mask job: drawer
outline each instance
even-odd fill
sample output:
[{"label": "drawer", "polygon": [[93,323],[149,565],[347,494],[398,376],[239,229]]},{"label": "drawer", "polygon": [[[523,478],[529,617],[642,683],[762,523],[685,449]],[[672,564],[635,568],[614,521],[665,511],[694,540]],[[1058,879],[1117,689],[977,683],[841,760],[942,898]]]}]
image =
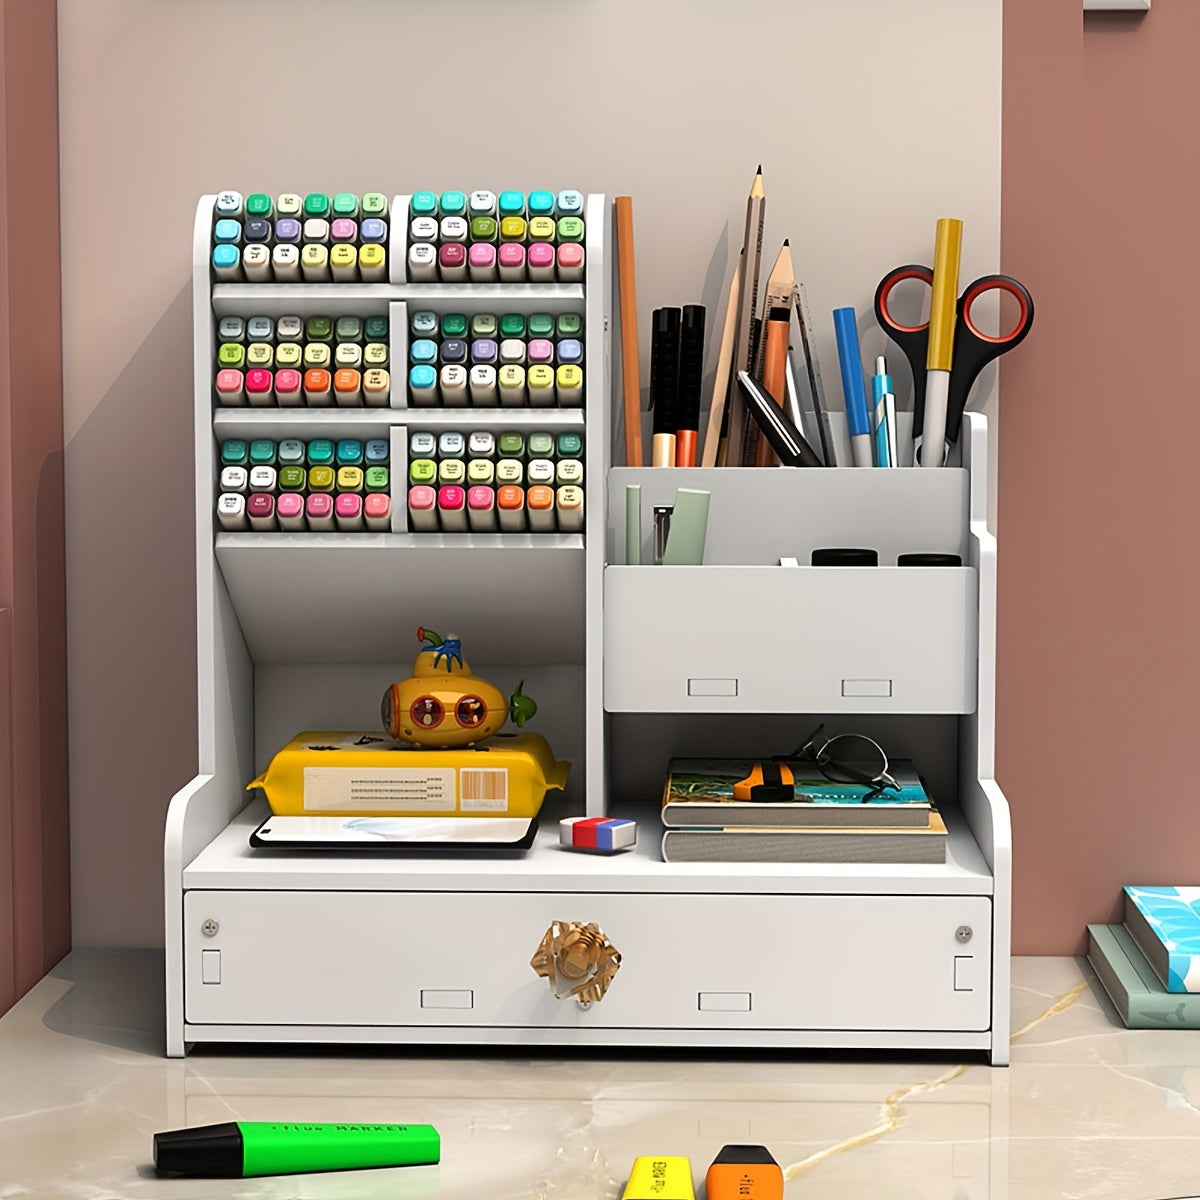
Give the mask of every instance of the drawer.
[{"label": "drawer", "polygon": [[[191,1024],[436,1026],[864,1030],[986,1030],[990,1023],[991,901],[985,896],[893,896],[195,891],[184,896],[186,1020]],[[607,996],[590,1008],[556,998],[528,963],[552,920],[597,922],[623,957]],[[965,944],[955,934],[964,925],[973,931]]]},{"label": "drawer", "polygon": [[714,566],[609,567],[604,572],[604,698],[608,711],[651,712],[970,713],[976,708],[977,574],[975,568]]}]

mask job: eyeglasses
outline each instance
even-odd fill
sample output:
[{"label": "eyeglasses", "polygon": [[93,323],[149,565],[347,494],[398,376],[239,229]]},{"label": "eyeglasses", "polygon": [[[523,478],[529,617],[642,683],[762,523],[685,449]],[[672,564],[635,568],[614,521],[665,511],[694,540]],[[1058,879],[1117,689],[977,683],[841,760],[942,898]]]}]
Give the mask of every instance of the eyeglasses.
[{"label": "eyeglasses", "polygon": [[888,759],[882,747],[871,738],[860,734],[841,734],[830,737],[824,736],[823,722],[790,757],[795,760],[813,761],[824,776],[833,782],[856,783],[868,786],[872,789],[861,800],[866,802],[886,789],[901,791],[900,786],[888,772]]}]

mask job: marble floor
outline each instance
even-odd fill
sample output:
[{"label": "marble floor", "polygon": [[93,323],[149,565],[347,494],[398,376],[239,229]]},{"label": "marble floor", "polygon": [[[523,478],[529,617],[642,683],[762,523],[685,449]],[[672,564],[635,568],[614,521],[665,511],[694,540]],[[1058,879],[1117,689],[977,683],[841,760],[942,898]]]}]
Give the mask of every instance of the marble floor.
[{"label": "marble floor", "polygon": [[[0,1021],[0,1200],[262,1197],[296,1200],[606,1200],[619,1196],[633,1156],[644,1153],[688,1155],[698,1182],[724,1142],[767,1144],[786,1171],[788,1200],[1038,1200],[1056,1198],[1142,1200],[1200,1194],[1200,1031],[1126,1031],[1081,959],[1026,958],[1014,960],[1012,1066],[1002,1070],[935,1057],[715,1054],[704,1060],[648,1054],[582,1057],[462,1054],[198,1052],[184,1061],[163,1058],[161,960],[155,953],[77,951]],[[436,1124],[444,1141],[441,1166],[241,1180],[159,1179],[150,1164],[154,1131],[241,1118],[248,1120],[414,1121]]]}]

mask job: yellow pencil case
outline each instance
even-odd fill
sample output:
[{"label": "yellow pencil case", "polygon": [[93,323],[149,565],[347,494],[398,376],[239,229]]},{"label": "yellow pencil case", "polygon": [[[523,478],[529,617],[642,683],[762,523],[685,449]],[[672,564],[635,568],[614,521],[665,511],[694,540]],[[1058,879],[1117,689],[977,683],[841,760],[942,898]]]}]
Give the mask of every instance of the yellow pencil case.
[{"label": "yellow pencil case", "polygon": [[443,816],[447,815],[536,817],[547,790],[564,788],[571,763],[556,761],[546,740],[539,733],[496,734],[479,747],[445,750],[423,749],[373,733],[308,731],[298,735],[274,756],[267,769],[246,787],[262,789],[275,815]]}]

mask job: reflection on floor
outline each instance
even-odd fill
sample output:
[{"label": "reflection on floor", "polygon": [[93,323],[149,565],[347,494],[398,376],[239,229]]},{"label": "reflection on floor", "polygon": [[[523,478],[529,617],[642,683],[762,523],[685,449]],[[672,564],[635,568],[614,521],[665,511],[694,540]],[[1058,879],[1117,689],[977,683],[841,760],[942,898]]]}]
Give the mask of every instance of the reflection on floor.
[{"label": "reflection on floor", "polygon": [[[0,1021],[0,1200],[28,1196],[36,1200],[231,1196],[357,1200],[606,1200],[619,1196],[630,1164],[638,1153],[690,1156],[697,1181],[723,1143],[765,1143],[787,1171],[789,1199],[1037,1200],[1176,1197],[1200,1192],[1200,1031],[1125,1031],[1082,959],[1015,959],[1012,1067],[996,1069],[932,1056],[885,1059],[831,1054],[717,1055],[695,1062],[676,1054],[577,1058],[545,1054],[395,1053],[370,1051],[198,1053],[183,1061],[162,1058],[160,955],[77,952]],[[152,1134],[159,1129],[232,1120],[420,1121],[437,1125],[444,1140],[441,1166],[238,1181],[159,1180],[149,1166]]]}]

